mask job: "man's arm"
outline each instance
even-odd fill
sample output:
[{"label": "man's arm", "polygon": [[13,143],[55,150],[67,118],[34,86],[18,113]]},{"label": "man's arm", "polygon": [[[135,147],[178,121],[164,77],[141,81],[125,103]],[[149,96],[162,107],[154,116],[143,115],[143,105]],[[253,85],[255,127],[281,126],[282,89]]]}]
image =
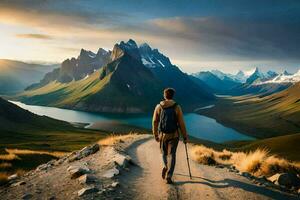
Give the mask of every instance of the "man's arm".
[{"label": "man's arm", "polygon": [[178,125],[179,125],[180,131],[185,142],[187,139],[187,133],[185,123],[183,117],[183,113],[181,108],[178,104],[177,109]]},{"label": "man's arm", "polygon": [[159,106],[156,106],[154,112],[152,122],[152,132],[156,140],[157,142],[158,140],[158,132],[159,116]]}]

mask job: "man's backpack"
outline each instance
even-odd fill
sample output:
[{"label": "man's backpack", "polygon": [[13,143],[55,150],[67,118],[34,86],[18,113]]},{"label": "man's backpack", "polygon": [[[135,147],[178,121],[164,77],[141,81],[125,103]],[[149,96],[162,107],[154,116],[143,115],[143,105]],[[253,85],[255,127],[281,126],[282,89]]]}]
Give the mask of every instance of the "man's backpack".
[{"label": "man's backpack", "polygon": [[158,128],[159,132],[162,132],[167,134],[171,134],[176,132],[178,127],[178,122],[177,118],[176,109],[177,104],[175,103],[174,105],[170,107],[164,108],[160,105],[162,109],[160,115],[160,119]]}]

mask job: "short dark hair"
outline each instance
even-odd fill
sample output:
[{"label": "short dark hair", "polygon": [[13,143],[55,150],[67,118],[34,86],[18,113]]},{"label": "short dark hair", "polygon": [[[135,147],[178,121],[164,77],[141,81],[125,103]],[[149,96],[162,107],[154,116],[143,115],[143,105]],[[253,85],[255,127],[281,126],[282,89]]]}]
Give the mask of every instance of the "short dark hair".
[{"label": "short dark hair", "polygon": [[164,97],[167,99],[173,99],[173,97],[175,93],[175,89],[171,88],[167,88],[165,89],[164,90]]}]

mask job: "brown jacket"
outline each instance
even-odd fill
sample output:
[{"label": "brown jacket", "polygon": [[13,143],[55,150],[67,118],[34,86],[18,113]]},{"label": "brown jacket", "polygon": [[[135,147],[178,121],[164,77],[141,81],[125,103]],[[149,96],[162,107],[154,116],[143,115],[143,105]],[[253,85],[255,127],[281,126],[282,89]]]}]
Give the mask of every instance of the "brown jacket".
[{"label": "brown jacket", "polygon": [[[152,125],[152,131],[154,136],[160,136],[159,132],[158,131],[158,127],[160,119],[160,114],[162,110],[162,107],[165,108],[173,106],[176,102],[173,100],[163,100],[165,101],[161,101],[155,108],[153,116]],[[176,111],[178,123],[179,128],[181,133],[184,138],[187,138],[187,133],[186,128],[183,117],[183,113],[180,106],[178,104],[176,107]],[[174,134],[170,134],[174,137],[178,137],[179,135],[178,131],[177,130]]]}]

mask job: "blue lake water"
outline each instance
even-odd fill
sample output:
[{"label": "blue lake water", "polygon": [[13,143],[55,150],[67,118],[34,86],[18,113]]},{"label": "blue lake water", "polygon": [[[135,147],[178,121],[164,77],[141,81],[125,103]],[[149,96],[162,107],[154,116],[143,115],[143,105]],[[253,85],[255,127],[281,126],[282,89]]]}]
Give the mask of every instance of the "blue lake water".
[{"label": "blue lake water", "polygon": [[[150,129],[151,127],[151,116],[134,114],[130,115],[111,114],[111,115],[78,111],[51,107],[29,105],[19,102],[15,102],[11,101],[19,106],[36,114],[48,116],[53,118],[71,122],[92,123],[100,121],[118,121],[122,123]],[[235,130],[225,126],[219,123],[214,119],[201,115],[193,113],[188,113],[184,115],[184,117],[188,133],[190,135],[197,138],[208,140],[219,143],[228,141],[237,140],[250,140],[254,139],[239,132]]]}]

